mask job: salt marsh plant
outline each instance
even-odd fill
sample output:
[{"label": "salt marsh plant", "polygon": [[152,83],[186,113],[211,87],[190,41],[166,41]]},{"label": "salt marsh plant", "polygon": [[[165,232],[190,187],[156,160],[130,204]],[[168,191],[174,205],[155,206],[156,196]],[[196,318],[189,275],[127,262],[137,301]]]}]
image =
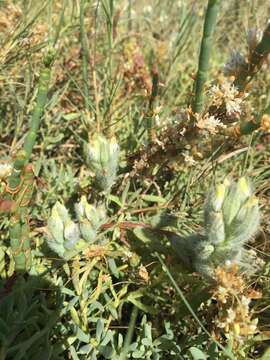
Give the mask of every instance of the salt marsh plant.
[{"label": "salt marsh plant", "polygon": [[50,78],[50,72],[53,59],[52,53],[48,53],[44,59],[43,69],[40,74],[37,97],[36,104],[34,108],[28,132],[24,142],[23,149],[17,152],[9,175],[5,180],[5,185],[2,191],[1,201],[3,212],[10,213],[10,219],[9,230],[11,251],[15,262],[15,268],[19,271],[29,271],[31,264],[31,249],[30,238],[29,215],[29,204],[31,200],[34,187],[35,176],[33,167],[29,162],[36,139],[39,128],[42,115],[46,104]]}]

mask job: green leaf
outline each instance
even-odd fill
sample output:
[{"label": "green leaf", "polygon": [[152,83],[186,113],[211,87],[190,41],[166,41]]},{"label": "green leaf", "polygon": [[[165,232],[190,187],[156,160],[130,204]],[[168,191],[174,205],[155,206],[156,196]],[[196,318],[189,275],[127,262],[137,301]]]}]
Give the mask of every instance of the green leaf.
[{"label": "green leaf", "polygon": [[164,198],[160,196],[144,194],[142,194],[141,197],[141,199],[147,202],[153,202],[162,203],[160,204],[166,203],[167,200]]},{"label": "green leaf", "polygon": [[70,114],[66,114],[62,116],[63,119],[69,121],[74,120],[79,117],[80,117],[80,114],[78,113],[68,113]]},{"label": "green leaf", "polygon": [[144,228],[138,227],[139,228],[135,228],[133,231],[137,238],[143,242],[143,243],[148,244],[155,240],[156,238],[156,236],[149,230]]},{"label": "green leaf", "polygon": [[120,198],[114,195],[110,194],[108,195],[108,199],[117,205],[121,208],[123,207],[123,205],[120,199],[118,199]]},{"label": "green leaf", "polygon": [[193,358],[193,360],[206,360],[208,356],[199,349],[195,347],[191,347],[189,350],[189,351],[191,354]]},{"label": "green leaf", "polygon": [[97,322],[96,329],[96,338],[99,343],[101,338],[101,337],[104,330],[104,324],[102,320],[100,318]]},{"label": "green leaf", "polygon": [[80,360],[78,356],[77,357],[77,353],[74,347],[72,346],[69,348],[70,354],[71,355],[73,360]]},{"label": "green leaf", "polygon": [[89,342],[90,338],[89,334],[85,334],[78,326],[77,329],[76,335],[78,339],[82,342],[87,343]]},{"label": "green leaf", "polygon": [[118,278],[119,278],[119,272],[114,260],[115,259],[110,258],[108,261],[108,263],[110,270],[115,277]]}]

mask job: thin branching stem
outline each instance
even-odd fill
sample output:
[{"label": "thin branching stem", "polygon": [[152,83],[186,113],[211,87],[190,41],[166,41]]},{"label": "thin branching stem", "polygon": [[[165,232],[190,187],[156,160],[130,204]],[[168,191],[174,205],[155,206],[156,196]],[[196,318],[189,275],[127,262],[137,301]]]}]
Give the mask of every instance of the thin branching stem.
[{"label": "thin branching stem", "polygon": [[235,79],[234,84],[240,91],[244,91],[247,84],[251,81],[254,76],[259,70],[263,62],[270,53],[270,19],[266,28],[264,32],[261,40],[255,48],[251,54],[250,58],[243,67],[237,78]]}]

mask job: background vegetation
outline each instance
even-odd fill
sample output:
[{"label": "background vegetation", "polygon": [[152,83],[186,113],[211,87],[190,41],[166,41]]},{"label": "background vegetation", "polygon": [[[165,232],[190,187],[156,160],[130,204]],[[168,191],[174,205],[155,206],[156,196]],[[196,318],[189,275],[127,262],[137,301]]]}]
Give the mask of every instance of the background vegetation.
[{"label": "background vegetation", "polygon": [[[0,1],[0,246],[0,359],[216,359],[270,359],[269,299],[270,181],[269,106],[270,73],[269,69],[270,35],[269,25],[270,4],[260,0],[199,1],[63,0],[23,0],[19,1]],[[250,177],[260,208],[260,227],[245,246],[249,250],[248,269],[232,262],[228,268],[227,254],[214,261],[216,270],[211,276],[197,261],[194,269],[195,255],[203,258],[203,251],[195,251],[187,242],[190,235],[204,232],[203,210],[208,189],[228,176],[232,178]],[[71,252],[64,253],[50,233],[63,225],[51,221],[56,203],[65,206],[71,219],[79,218],[76,205],[83,198],[100,210],[93,238],[74,250],[74,227],[71,233]],[[98,147],[95,142],[101,141],[103,151],[108,140],[113,155],[103,162],[93,164],[90,146]]]}]

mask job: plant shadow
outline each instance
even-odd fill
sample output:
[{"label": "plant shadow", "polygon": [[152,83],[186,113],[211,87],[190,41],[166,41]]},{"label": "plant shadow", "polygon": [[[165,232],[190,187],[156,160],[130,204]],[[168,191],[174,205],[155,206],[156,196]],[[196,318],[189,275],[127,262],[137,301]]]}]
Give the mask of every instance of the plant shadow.
[{"label": "plant shadow", "polygon": [[59,288],[50,282],[43,276],[32,276],[19,273],[15,273],[10,278],[0,281],[0,360],[46,360],[58,358],[53,350],[55,346],[51,340],[52,331],[60,317],[60,311],[63,300]]}]

